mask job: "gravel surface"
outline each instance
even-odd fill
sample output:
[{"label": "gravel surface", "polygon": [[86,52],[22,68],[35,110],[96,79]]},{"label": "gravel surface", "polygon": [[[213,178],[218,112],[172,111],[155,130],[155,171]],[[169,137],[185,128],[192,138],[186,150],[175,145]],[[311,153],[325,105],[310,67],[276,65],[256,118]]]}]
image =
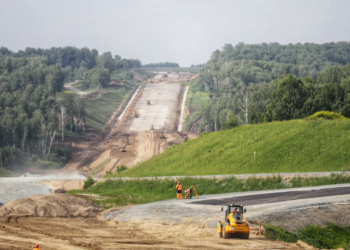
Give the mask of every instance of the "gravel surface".
[{"label": "gravel surface", "polygon": [[[222,206],[214,205],[193,204],[193,202],[201,200],[222,199],[235,196],[241,196],[284,192],[287,190],[271,190],[267,191],[241,192],[216,195],[209,195],[201,196],[198,198],[179,200],[176,199],[140,205],[121,211],[113,211],[110,213],[106,212],[103,219],[120,222],[126,221],[138,223],[138,222],[157,221],[165,221],[168,223],[181,223],[205,225],[211,227],[216,227],[218,221],[223,219],[225,213],[220,211]],[[258,221],[261,216],[268,214],[273,214],[277,212],[287,211],[291,211],[294,209],[302,209],[310,207],[342,202],[346,203],[350,202],[350,195],[341,195],[337,196],[325,197],[300,200],[287,201],[278,203],[273,203],[245,206],[247,210],[246,216],[251,221]],[[288,189],[292,191],[301,190],[306,190],[348,186],[350,189],[350,185],[330,185],[326,186]]]}]

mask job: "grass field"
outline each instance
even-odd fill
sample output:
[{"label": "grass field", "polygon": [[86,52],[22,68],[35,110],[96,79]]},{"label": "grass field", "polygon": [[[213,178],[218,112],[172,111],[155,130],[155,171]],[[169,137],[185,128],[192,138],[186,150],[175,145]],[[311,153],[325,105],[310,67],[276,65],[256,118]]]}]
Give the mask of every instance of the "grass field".
[{"label": "grass field", "polygon": [[2,167],[0,167],[0,177],[14,177],[19,175],[13,172],[9,171]]},{"label": "grass field", "polygon": [[199,119],[200,119],[204,112],[211,103],[212,102],[209,96],[208,92],[200,91],[201,90],[196,90],[192,87],[191,86],[187,94],[186,103],[186,107],[188,107],[190,114],[186,117],[185,122],[185,130],[183,131],[189,131],[189,130],[193,124],[194,123]]},{"label": "grass field", "polygon": [[[221,179],[189,178],[181,178],[180,180],[185,191],[194,184],[199,195],[216,194],[223,193],[249,191],[264,190],[279,189],[301,187],[350,183],[350,174],[332,174],[331,176],[325,177],[293,177],[287,181],[277,175],[272,177],[262,178],[264,177],[252,177],[245,179],[240,179],[233,177]],[[98,183],[85,191],[75,190],[68,192],[73,194],[80,193],[91,193],[101,195],[105,200],[96,199],[94,202],[107,208],[119,205],[140,204],[171,199],[176,198],[175,187],[177,180],[162,179],[139,179],[137,180],[108,180],[102,183]]]},{"label": "grass field", "polygon": [[102,133],[101,130],[105,127],[105,123],[108,121],[111,116],[117,109],[120,104],[123,100],[123,99],[128,97],[133,91],[130,89],[121,88],[121,89],[111,91],[100,95],[96,98],[92,99],[87,99],[85,107],[86,117],[86,124],[98,133]]},{"label": "grass field", "polygon": [[92,92],[97,90],[93,88],[89,88],[83,85],[84,84],[80,81],[71,85],[81,91]]},{"label": "grass field", "polygon": [[307,172],[350,170],[350,120],[312,121],[298,120],[275,122],[241,126],[230,130],[203,134],[198,138],[179,145],[169,147],[165,152],[133,168],[114,175],[116,177],[122,176],[137,177],[153,176],[202,175],[257,173]]}]

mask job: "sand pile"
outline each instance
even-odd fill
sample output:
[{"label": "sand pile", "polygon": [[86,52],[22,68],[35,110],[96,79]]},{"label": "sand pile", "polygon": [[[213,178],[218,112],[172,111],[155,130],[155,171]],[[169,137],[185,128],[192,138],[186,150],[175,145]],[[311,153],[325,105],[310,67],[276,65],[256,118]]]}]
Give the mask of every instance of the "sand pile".
[{"label": "sand pile", "polygon": [[82,198],[75,197],[70,195],[62,194],[53,194],[51,195],[34,195],[28,198],[19,199],[5,203],[0,209],[0,216],[21,216],[44,217],[93,217],[105,209]]}]

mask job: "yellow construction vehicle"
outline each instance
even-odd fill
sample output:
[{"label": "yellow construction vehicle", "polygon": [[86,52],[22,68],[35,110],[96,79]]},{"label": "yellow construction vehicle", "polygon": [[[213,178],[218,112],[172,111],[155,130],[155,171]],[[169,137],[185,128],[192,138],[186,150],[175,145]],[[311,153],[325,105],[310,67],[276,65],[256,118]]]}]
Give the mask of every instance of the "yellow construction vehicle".
[{"label": "yellow construction vehicle", "polygon": [[[249,239],[250,229],[249,225],[246,221],[246,219],[244,214],[247,210],[243,208],[243,205],[235,205],[233,202],[232,204],[228,205],[226,210],[225,213],[225,218],[224,222],[220,221],[219,222],[217,226],[217,230],[219,234],[219,236],[225,238],[223,239],[227,239],[233,236],[239,236],[243,239]],[[220,209],[223,211],[223,208]]]}]

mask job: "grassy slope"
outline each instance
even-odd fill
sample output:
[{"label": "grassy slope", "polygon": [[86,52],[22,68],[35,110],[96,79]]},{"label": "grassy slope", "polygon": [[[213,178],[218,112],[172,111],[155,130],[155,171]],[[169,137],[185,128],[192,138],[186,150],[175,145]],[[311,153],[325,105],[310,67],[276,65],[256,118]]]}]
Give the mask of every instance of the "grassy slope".
[{"label": "grassy slope", "polygon": [[0,167],[0,177],[14,177],[19,175],[15,173],[7,170],[4,168]]},{"label": "grassy slope", "polygon": [[131,94],[132,90],[127,90],[123,88],[122,89],[114,90],[110,92],[102,94],[97,98],[87,100],[85,108],[86,114],[86,124],[97,132],[100,133],[104,127],[106,122],[108,121],[112,114],[116,111],[122,100]]},{"label": "grassy slope", "polygon": [[[132,169],[121,172],[116,176],[129,176],[133,177],[152,176],[191,175],[225,174],[261,173],[300,172],[329,171],[344,170],[349,168],[350,154],[350,120],[320,121],[315,121],[293,120],[295,121],[276,122],[242,126],[231,130],[204,134],[198,138],[177,146],[173,146],[163,153],[147,161]],[[256,151],[256,160],[254,160],[254,151]]]},{"label": "grassy slope", "polygon": [[279,239],[278,240],[295,243],[299,240],[301,240],[320,249],[334,249],[339,248],[350,249],[350,227],[340,227],[336,225],[329,223],[326,228],[310,225],[296,234],[288,232],[282,228],[265,224],[264,226],[266,229],[266,237],[273,240]]},{"label": "grassy slope", "polygon": [[[186,107],[188,107],[190,114],[186,117],[185,124],[185,131],[189,130],[195,121],[196,122],[203,114],[203,113],[211,103],[211,100],[209,96],[208,92],[201,91],[196,89],[192,86],[189,90],[187,94],[186,103]],[[195,81],[197,81],[198,77]]]},{"label": "grassy slope", "polygon": [[[189,188],[194,184],[199,195],[216,194],[223,193],[249,191],[291,188],[337,184],[346,183],[350,183],[350,174],[333,174],[326,177],[293,177],[287,182],[279,176],[267,177],[250,177],[246,179],[239,179],[234,177],[230,177],[221,179],[207,178],[193,178],[187,177],[179,179],[183,186],[184,190]],[[72,190],[68,192],[72,194],[81,193],[90,193],[99,194],[108,199],[104,200],[95,200],[93,201],[108,208],[117,205],[140,204],[171,199],[175,199],[175,187],[178,180],[160,179],[154,179],[144,179],[124,180],[120,179],[112,180],[108,180],[99,183],[86,190]]]}]

